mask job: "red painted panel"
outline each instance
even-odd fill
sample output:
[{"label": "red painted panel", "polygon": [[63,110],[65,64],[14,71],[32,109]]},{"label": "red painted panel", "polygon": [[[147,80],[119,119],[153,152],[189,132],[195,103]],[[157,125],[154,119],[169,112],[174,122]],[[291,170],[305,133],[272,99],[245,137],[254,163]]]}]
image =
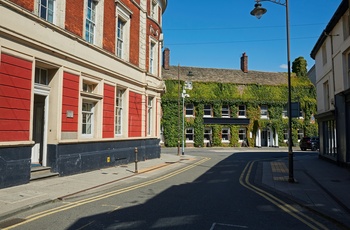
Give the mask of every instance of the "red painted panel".
[{"label": "red painted panel", "polygon": [[103,109],[104,107],[103,114],[103,138],[110,138],[114,137],[114,125],[115,127],[114,120],[114,115],[115,103],[114,105],[115,99],[115,87],[107,84],[104,84],[104,98],[103,102],[104,104]]},{"label": "red painted panel", "polygon": [[[29,112],[30,110],[30,99],[13,98],[9,98],[5,96],[1,96],[0,94],[0,108],[7,109],[16,109],[25,110]],[[0,92],[1,90],[1,85],[0,87]]]},{"label": "red painted panel", "polygon": [[[19,76],[15,76],[8,74],[4,73],[0,73],[0,77],[1,81],[0,80],[0,85],[8,86],[12,86],[16,85],[19,88],[24,88],[24,89],[32,87],[31,86],[31,80],[27,78],[23,78]],[[27,75],[28,74],[29,75],[32,73],[28,71]]]},{"label": "red painted panel", "polygon": [[[3,65],[2,63],[2,67],[0,71],[1,75],[4,75],[12,78],[7,79],[12,81],[12,83],[11,85],[15,84],[17,79],[25,79],[27,80],[27,84],[31,84],[31,81],[28,81],[28,77],[27,79],[26,76],[30,76],[32,75],[32,71],[30,69],[22,68],[16,65],[12,65],[4,63]],[[25,85],[24,87],[28,86],[29,85]]]},{"label": "red painted panel", "polygon": [[28,140],[29,138],[29,131],[0,131],[0,140],[3,141],[15,141]]},{"label": "red painted panel", "polygon": [[115,108],[114,104],[110,105],[112,104],[105,104],[104,107],[104,111],[107,112],[112,112],[113,115],[114,112],[114,106]]},{"label": "red painted panel", "polygon": [[142,96],[143,95],[132,92],[130,92],[129,95],[129,137],[141,137],[141,123],[142,116],[141,118],[142,112]]},{"label": "red painted panel", "polygon": [[[71,98],[76,98],[77,96],[77,89],[65,88],[63,88],[63,95],[68,98],[70,97]],[[69,82],[70,84],[74,84],[76,83],[74,82],[66,81]],[[75,84],[79,85],[79,83],[77,83]]]},{"label": "red painted panel", "polygon": [[32,62],[28,61],[6,54],[2,53],[0,61],[0,116],[1,120],[0,129],[0,141],[29,141],[31,97]]},{"label": "red painted panel", "polygon": [[[3,121],[4,120],[19,120],[26,121],[30,115],[30,111],[28,110],[17,108],[0,108],[1,113],[0,114],[0,118],[2,123]],[[1,101],[2,101],[1,97],[0,100]]]},{"label": "red painted panel", "polygon": [[0,85],[1,86],[0,91],[0,96],[5,96],[9,98],[15,98],[27,100],[31,98],[31,90],[30,88],[24,89],[17,88],[16,86],[11,86],[13,87],[8,86]]},{"label": "red painted panel", "polygon": [[158,127],[158,110],[160,109],[159,106],[159,99],[157,99],[156,108],[156,114],[155,129],[155,135],[158,136],[159,135],[159,131],[157,127]]},{"label": "red painted panel", "polygon": [[[15,119],[5,119],[1,121],[0,126],[0,130],[5,131],[16,131],[29,130],[29,128],[30,122],[28,121],[19,120]],[[14,123],[16,125],[14,126]]]},{"label": "red painted panel", "polygon": [[[147,136],[147,134],[148,122],[145,122],[144,124],[145,128],[144,131],[144,135]],[[145,112],[146,110],[147,112],[148,107],[147,109],[149,97],[146,97],[146,101],[144,105]],[[145,116],[145,121],[148,121],[148,113],[146,112],[144,116]]]},{"label": "red painted panel", "polygon": [[[78,116],[79,94],[79,76],[70,73],[64,72],[63,77],[63,84],[62,107],[62,131],[65,132],[77,132],[78,130]],[[66,114],[68,110],[73,111],[73,117],[71,118],[67,118]]]},{"label": "red painted panel", "polygon": [[[31,70],[32,68],[32,63],[33,62],[18,58],[14,56],[3,53],[1,55],[1,60],[2,64],[9,64],[14,65],[18,67]],[[2,72],[1,69],[0,72]]]}]

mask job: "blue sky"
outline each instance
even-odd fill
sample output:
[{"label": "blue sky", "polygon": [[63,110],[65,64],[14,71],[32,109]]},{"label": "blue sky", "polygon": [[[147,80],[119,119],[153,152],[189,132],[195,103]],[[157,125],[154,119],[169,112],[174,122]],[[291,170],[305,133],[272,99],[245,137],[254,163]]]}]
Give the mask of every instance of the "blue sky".
[{"label": "blue sky", "polygon": [[[176,66],[185,66],[232,69],[240,69],[240,58],[245,51],[248,57],[248,70],[275,72],[286,72],[287,58],[286,22],[285,7],[268,1],[261,2],[262,6],[267,9],[267,13],[259,20],[249,14],[254,7],[255,0],[222,0],[218,1],[208,0],[169,0],[168,5],[163,17],[164,48],[170,48],[170,64]],[[289,0],[291,64],[299,55],[307,59],[308,69],[314,65],[314,61],[309,55],[319,37],[341,2],[341,0]]]}]

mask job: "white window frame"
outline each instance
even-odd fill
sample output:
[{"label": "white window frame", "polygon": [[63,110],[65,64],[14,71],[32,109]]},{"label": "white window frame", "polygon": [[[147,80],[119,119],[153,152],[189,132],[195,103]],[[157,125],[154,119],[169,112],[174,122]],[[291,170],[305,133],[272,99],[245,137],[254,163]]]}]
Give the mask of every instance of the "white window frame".
[{"label": "white window frame", "polygon": [[282,114],[282,118],[288,118],[288,104],[287,104],[283,107]]},{"label": "white window frame", "polygon": [[188,117],[194,117],[194,104],[192,103],[188,103],[186,104],[185,105],[185,116]]},{"label": "white window frame", "polygon": [[[94,131],[95,121],[94,123],[95,117],[95,107],[96,103],[88,100],[83,99],[82,104],[82,112],[81,110],[82,115],[82,119],[81,124],[82,132],[81,132],[83,137],[93,137],[94,133],[95,129]],[[88,110],[84,110],[84,104],[91,106],[92,107]],[[89,125],[90,126],[90,130],[91,131],[87,132],[87,128],[84,129],[84,124],[85,126]],[[85,120],[85,123],[84,121],[84,117],[86,116],[90,116],[89,122]]]},{"label": "white window frame", "polygon": [[[84,39],[89,43],[97,46],[102,47],[103,31],[103,19],[104,5],[104,1],[98,0],[85,0],[84,3],[84,18],[85,21],[84,26]],[[89,6],[90,2],[92,4]]]},{"label": "white window frame", "polygon": [[47,69],[39,68],[40,67],[35,67],[35,84],[45,85],[48,86],[49,84],[49,73]]},{"label": "white window frame", "polygon": [[151,13],[150,15],[153,20],[158,21],[158,13],[159,15],[158,8],[158,1],[156,0],[152,0],[151,3]]},{"label": "white window frame", "polygon": [[153,111],[154,97],[150,97],[149,95],[147,105],[147,116],[148,114],[147,120],[148,118],[147,125],[147,135],[152,135],[153,118]]},{"label": "white window frame", "polygon": [[222,128],[221,133],[221,139],[222,143],[229,143],[230,141],[230,128]]},{"label": "white window frame", "polygon": [[245,127],[241,127],[240,129],[239,127],[238,134],[239,138],[239,142],[242,142],[246,140],[247,138],[247,129]]},{"label": "white window frame", "polygon": [[[212,105],[208,104],[205,104],[203,110],[204,110],[203,113],[203,117],[212,117]],[[209,112],[209,116],[208,114]]]},{"label": "white window frame", "polygon": [[[80,96],[81,94],[80,122],[79,124],[81,129],[80,133],[83,138],[97,138],[102,137],[102,119],[101,102],[103,98],[102,89],[102,83],[101,79],[85,76],[81,76]],[[84,124],[84,115],[88,114],[89,112],[92,116],[91,125],[92,125],[91,129],[91,133],[85,133],[83,128]],[[83,104],[88,103],[93,105],[91,111],[84,111]]]},{"label": "white window frame", "polygon": [[212,128],[210,127],[205,127],[204,130],[204,143],[208,143],[212,141]]},{"label": "white window frame", "polygon": [[260,108],[260,117],[263,119],[268,119],[268,106],[266,105],[261,105]]},{"label": "white window frame", "polygon": [[[116,45],[115,52],[116,56],[124,60],[129,61],[129,51],[130,47],[129,43],[130,39],[130,24],[132,12],[128,9],[122,4],[118,1],[117,4],[116,13],[117,11],[116,24],[117,28],[116,29]],[[123,22],[122,38],[118,36],[118,30],[119,22]],[[119,47],[118,46],[122,40],[122,47]],[[119,50],[117,50],[121,48],[121,52],[120,54]]]},{"label": "white window frame", "polygon": [[87,0],[86,6],[85,21],[85,40],[90,43],[93,44],[95,44],[96,27],[97,21],[96,23],[97,6],[97,2],[93,0]]},{"label": "white window frame", "polygon": [[229,105],[222,105],[221,112],[221,117],[229,118],[230,116],[230,110]]},{"label": "white window frame", "polygon": [[[55,22],[56,14],[55,16],[56,6],[56,0],[45,0],[46,5],[41,4],[44,2],[42,0],[38,0],[37,2],[38,6],[38,16],[43,19],[51,23],[53,23]],[[47,12],[42,12],[44,10]]]},{"label": "white window frame", "polygon": [[122,58],[124,57],[124,33],[125,21],[124,21],[120,18],[118,18],[117,23],[117,38],[116,53],[117,57]]},{"label": "white window frame", "polygon": [[82,87],[82,91],[88,93],[94,93],[95,89],[97,88],[97,84],[91,83],[92,82],[83,81]]},{"label": "white window frame", "polygon": [[157,65],[158,61],[157,56],[158,53],[157,44],[156,40],[152,39],[150,39],[149,48],[149,73],[153,75],[157,75]]},{"label": "white window frame", "polygon": [[115,136],[121,136],[123,133],[123,129],[124,117],[123,112],[124,114],[124,108],[125,104],[124,103],[125,93],[125,89],[117,88],[116,92],[115,115]]},{"label": "white window frame", "polygon": [[244,104],[238,106],[238,118],[246,118],[246,105],[242,105]]},{"label": "white window frame", "polygon": [[56,25],[62,28],[64,28],[65,24],[65,17],[66,1],[64,0],[45,0],[48,2],[53,3],[52,7],[50,9],[52,12],[52,21],[48,20],[47,17],[47,13],[44,15],[46,15],[45,18],[41,17],[41,0],[34,0],[34,13],[39,17],[48,22]]},{"label": "white window frame", "polygon": [[194,128],[192,127],[187,127],[189,128],[185,128],[185,135],[186,143],[193,143],[194,141]]}]

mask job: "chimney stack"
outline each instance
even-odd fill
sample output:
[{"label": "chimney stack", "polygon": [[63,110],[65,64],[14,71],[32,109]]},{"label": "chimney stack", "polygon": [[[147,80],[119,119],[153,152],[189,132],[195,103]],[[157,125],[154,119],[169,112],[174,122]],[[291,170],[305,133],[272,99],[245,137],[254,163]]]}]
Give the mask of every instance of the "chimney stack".
[{"label": "chimney stack", "polygon": [[170,62],[170,50],[167,48],[165,48],[163,52],[163,67],[165,70],[169,70]]},{"label": "chimney stack", "polygon": [[241,69],[244,73],[248,73],[248,57],[245,52],[242,54],[241,61]]}]

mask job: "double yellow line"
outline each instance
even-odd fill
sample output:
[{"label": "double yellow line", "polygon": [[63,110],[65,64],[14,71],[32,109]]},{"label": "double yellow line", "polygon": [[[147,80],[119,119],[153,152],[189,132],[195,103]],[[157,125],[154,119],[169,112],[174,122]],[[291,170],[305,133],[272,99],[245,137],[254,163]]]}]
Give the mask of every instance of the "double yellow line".
[{"label": "double yellow line", "polygon": [[140,183],[141,184],[134,185],[109,192],[89,198],[74,202],[66,204],[62,206],[41,212],[28,216],[27,216],[23,222],[13,225],[3,229],[4,230],[8,230],[25,224],[47,216],[64,211],[83,205],[104,199],[121,194],[127,192],[143,187],[162,181],[168,179],[177,175],[193,168],[211,159],[206,157],[199,161],[177,170],[152,180]]},{"label": "double yellow line", "polygon": [[310,217],[301,212],[292,206],[286,203],[269,193],[253,185],[249,182],[249,178],[254,164],[257,161],[252,161],[247,164],[240,177],[240,184],[247,188],[248,189],[261,196],[276,206],[300,221],[311,228],[312,229],[328,229],[327,227]]}]

